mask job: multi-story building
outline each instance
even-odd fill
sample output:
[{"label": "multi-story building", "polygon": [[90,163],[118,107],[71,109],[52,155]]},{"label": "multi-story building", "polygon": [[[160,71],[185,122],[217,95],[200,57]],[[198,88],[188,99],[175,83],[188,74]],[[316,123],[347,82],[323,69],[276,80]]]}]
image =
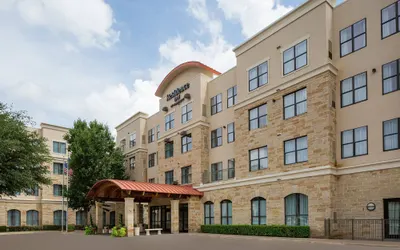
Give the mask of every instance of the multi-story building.
[{"label": "multi-story building", "polygon": [[[270,224],[309,225],[313,236],[323,236],[325,218],[357,218],[400,219],[400,136],[400,0],[348,0],[336,6],[336,0],[309,0],[235,48],[237,65],[223,74],[199,62],[186,62],[173,69],[160,84],[155,94],[159,99],[159,112],[151,116],[140,112],[117,126],[117,143],[123,148],[126,159],[126,168],[131,180],[166,184],[191,185],[204,194],[198,206],[200,220],[188,229],[197,231],[199,224]],[[170,225],[169,202],[150,209],[150,226],[161,219],[168,222],[159,224],[167,229]],[[180,221],[187,221],[183,207]],[[187,223],[182,223],[181,230],[186,230]]]},{"label": "multi-story building", "polygon": [[[63,137],[68,131],[68,128],[42,123],[39,128],[28,128],[31,132],[36,132],[41,136],[47,139],[47,145],[51,154],[52,162],[47,164],[50,173],[51,185],[39,187],[33,190],[28,190],[19,194],[15,197],[0,196],[0,225],[15,226],[31,226],[54,225],[61,225],[62,217],[65,224],[67,207],[66,202],[63,210],[62,207],[62,184],[67,185],[67,174],[63,175],[64,170],[63,165],[68,160],[67,149],[67,144]],[[85,219],[83,213],[68,209],[68,220],[69,224],[85,224]],[[64,215],[61,213],[64,209]]]}]

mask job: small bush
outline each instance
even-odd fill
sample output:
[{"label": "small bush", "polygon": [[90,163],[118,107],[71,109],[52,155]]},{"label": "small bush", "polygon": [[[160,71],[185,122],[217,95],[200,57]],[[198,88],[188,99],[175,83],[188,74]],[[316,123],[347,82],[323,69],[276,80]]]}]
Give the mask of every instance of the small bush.
[{"label": "small bush", "polygon": [[0,226],[0,232],[6,232],[7,231],[7,227],[5,226]]},{"label": "small bush", "polygon": [[97,230],[97,226],[85,226],[84,232],[85,230],[85,235],[92,235],[96,234]]},{"label": "small bush", "polygon": [[112,228],[112,231],[111,236],[114,237],[125,237],[127,233],[126,228],[124,227],[116,226]]},{"label": "small bush", "polygon": [[69,224],[68,227],[68,232],[72,232],[75,231],[75,225],[73,224]]},{"label": "small bush", "polygon": [[205,233],[218,234],[246,235],[263,236],[288,237],[299,238],[306,238],[310,237],[310,230],[309,226],[297,226],[275,225],[201,225],[201,232]]},{"label": "small bush", "polygon": [[60,231],[61,229],[61,225],[43,225],[42,230],[48,231],[46,230]]}]

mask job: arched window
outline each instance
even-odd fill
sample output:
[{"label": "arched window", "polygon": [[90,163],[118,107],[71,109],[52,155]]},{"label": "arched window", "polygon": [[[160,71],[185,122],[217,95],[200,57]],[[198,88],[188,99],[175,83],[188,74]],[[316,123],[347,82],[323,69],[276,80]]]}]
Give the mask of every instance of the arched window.
[{"label": "arched window", "polygon": [[266,201],[264,198],[260,197],[256,197],[251,200],[251,211],[252,221],[252,225],[265,225],[266,223]]},{"label": "arched window", "polygon": [[[63,219],[63,225],[65,225],[66,221],[66,211],[57,210],[53,212],[53,224],[56,225],[61,225],[62,217]],[[63,215],[62,213],[63,211]]]},{"label": "arched window", "polygon": [[14,209],[7,211],[8,219],[8,226],[21,226],[20,214],[21,214],[19,210]]},{"label": "arched window", "polygon": [[113,227],[115,226],[115,211],[111,211],[110,214],[110,226]]},{"label": "arched window", "polygon": [[82,211],[77,211],[76,214],[76,225],[86,225],[86,212],[81,210]]},{"label": "arched window", "polygon": [[207,225],[214,224],[214,205],[211,201],[207,201],[209,202],[204,203],[204,224]]},{"label": "arched window", "polygon": [[296,194],[292,194],[285,197],[285,223],[286,225],[295,226],[299,226],[308,225],[308,198],[306,195],[297,193]]},{"label": "arched window", "polygon": [[29,210],[28,212],[27,210],[26,217],[26,224],[29,226],[39,226],[39,212],[35,210]]},{"label": "arched window", "polygon": [[221,224],[224,225],[231,225],[232,223],[232,202],[229,200],[223,200],[221,203]]}]

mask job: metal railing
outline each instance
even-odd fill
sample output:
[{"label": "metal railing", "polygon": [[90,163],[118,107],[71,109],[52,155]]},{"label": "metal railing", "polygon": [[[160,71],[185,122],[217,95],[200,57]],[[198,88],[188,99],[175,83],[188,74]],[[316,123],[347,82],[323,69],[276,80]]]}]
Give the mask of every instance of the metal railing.
[{"label": "metal railing", "polygon": [[224,169],[216,171],[208,171],[208,170],[203,172],[203,182],[204,184],[209,183],[223,181],[224,181],[236,178],[235,177],[235,169],[233,168],[229,168],[231,169]]},{"label": "metal railing", "polygon": [[386,219],[325,219],[325,236],[329,238],[345,239],[358,240],[375,240],[396,239],[400,239],[400,220]]}]

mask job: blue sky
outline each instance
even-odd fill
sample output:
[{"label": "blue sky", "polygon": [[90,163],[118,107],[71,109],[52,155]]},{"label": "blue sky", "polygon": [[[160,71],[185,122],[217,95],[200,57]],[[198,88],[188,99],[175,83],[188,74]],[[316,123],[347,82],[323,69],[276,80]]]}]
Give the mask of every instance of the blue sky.
[{"label": "blue sky", "polygon": [[235,65],[235,59],[232,48],[245,40],[292,9],[304,2],[304,0],[141,0],[31,0],[0,0],[0,31],[2,35],[0,42],[0,101],[13,104],[15,109],[27,110],[37,123],[43,122],[70,127],[78,117],[89,120],[96,119],[106,123],[112,128],[139,110],[152,114],[158,110],[158,101],[154,94],[156,87],[165,75],[176,65],[189,60],[199,60],[223,72]]}]

